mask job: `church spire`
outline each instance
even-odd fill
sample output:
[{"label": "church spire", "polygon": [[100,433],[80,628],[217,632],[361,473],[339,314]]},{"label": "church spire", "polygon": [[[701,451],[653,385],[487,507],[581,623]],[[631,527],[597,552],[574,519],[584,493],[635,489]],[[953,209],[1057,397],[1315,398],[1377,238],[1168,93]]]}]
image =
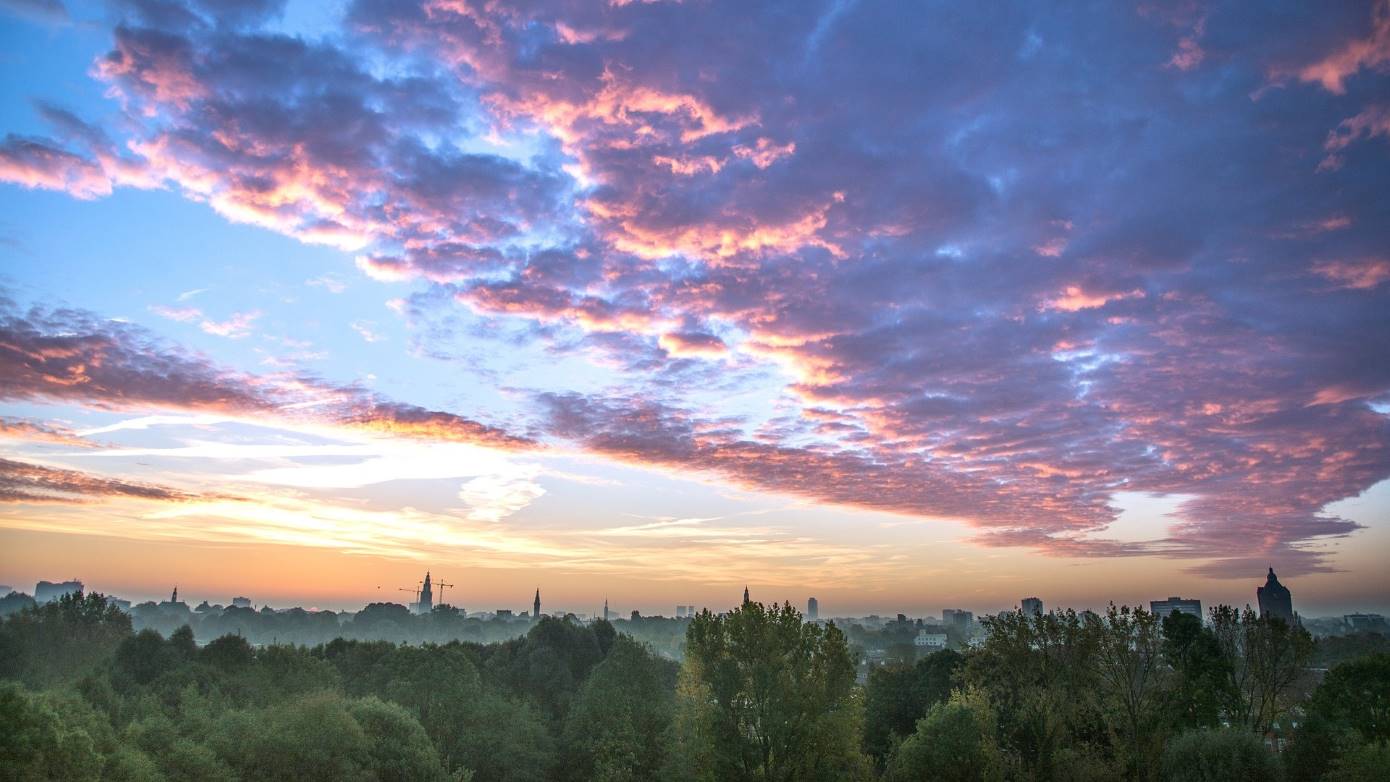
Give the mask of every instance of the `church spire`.
[{"label": "church spire", "polygon": [[750,601],[750,596],[749,591],[746,585],[743,594],[743,604],[747,605]]},{"label": "church spire", "polygon": [[539,588],[537,588],[535,594],[533,605],[533,619],[539,619],[541,614],[541,602]]}]

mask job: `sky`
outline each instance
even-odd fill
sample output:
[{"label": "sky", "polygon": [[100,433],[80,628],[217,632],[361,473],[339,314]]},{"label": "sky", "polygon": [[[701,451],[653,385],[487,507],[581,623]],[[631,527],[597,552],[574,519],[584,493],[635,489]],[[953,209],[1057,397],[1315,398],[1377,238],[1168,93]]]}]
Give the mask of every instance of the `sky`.
[{"label": "sky", "polygon": [[404,600],[427,569],[466,610],[525,609],[537,587],[548,610],[674,613],[675,605],[734,606],[747,583],[756,600],[820,601],[822,615],[1008,609],[1034,594],[1050,606],[1096,607],[1179,595],[1243,606],[1273,566],[1305,615],[1390,609],[1390,605],[1390,3],[945,3],[645,1],[0,0],[0,583],[31,591],[37,579],[81,578],[90,588],[143,600],[179,587],[184,599],[355,608],[371,600]]}]

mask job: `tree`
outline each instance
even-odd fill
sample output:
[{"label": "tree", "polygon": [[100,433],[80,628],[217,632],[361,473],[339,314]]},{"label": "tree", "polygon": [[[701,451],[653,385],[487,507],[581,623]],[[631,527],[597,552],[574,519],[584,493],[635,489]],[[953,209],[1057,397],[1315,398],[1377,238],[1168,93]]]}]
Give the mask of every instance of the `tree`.
[{"label": "tree", "polygon": [[1339,665],[1330,671],[1314,693],[1308,708],[1309,714],[1323,718],[1336,727],[1355,731],[1363,742],[1390,744],[1390,654],[1380,653]]},{"label": "tree", "polygon": [[379,782],[428,782],[448,779],[438,754],[421,724],[405,708],[373,698],[354,700],[348,707],[349,713],[362,729],[367,741],[367,758],[366,767]]},{"label": "tree", "polygon": [[250,645],[243,637],[235,635],[225,635],[208,643],[199,653],[200,659],[218,669],[226,671],[239,671],[251,665],[254,660],[254,651]]},{"label": "tree", "polygon": [[349,712],[344,697],[331,693],[320,693],[263,709],[247,712],[228,712],[223,718],[210,742],[222,760],[232,766],[243,778],[272,781],[299,782],[372,780],[370,746],[366,733]]},{"label": "tree", "polygon": [[1213,632],[1205,627],[1199,617],[1183,612],[1175,612],[1163,619],[1163,656],[1175,675],[1174,687],[1169,694],[1172,719],[1177,726],[1184,728],[1216,727],[1220,724],[1222,704],[1230,699],[1225,692],[1230,680],[1229,664]]},{"label": "tree", "polygon": [[1242,725],[1260,735],[1267,734],[1278,719],[1287,711],[1294,686],[1306,673],[1305,667],[1313,652],[1312,638],[1300,627],[1291,627],[1278,617],[1258,617],[1248,605],[1242,613],[1223,605],[1211,609],[1212,630],[1226,660],[1229,679],[1223,690],[1227,698],[1224,710],[1230,723]]},{"label": "tree", "polygon": [[946,650],[928,655],[911,666],[882,666],[870,671],[866,689],[865,710],[864,749],[881,764],[885,762],[895,743],[912,734],[918,723],[935,704],[945,701],[950,695],[953,679],[964,658],[956,651]]},{"label": "tree", "polygon": [[673,717],[677,666],[654,656],[641,644],[624,635],[616,637],[605,660],[596,667],[580,689],[565,722],[562,771],[567,778],[577,780],[643,780],[657,778],[665,761],[666,737]]},{"label": "tree", "polygon": [[1334,762],[1331,771],[1323,778],[1328,782],[1390,782],[1390,747],[1383,744],[1368,743],[1349,751]]},{"label": "tree", "polygon": [[1108,723],[1114,744],[1122,750],[1132,777],[1143,779],[1153,777],[1164,735],[1161,724],[1165,709],[1165,669],[1162,652],[1163,639],[1156,616],[1142,608],[1116,607],[1112,602],[1104,619],[1093,615],[1086,619],[1087,628],[1096,639],[1096,677],[1102,702],[1107,708]]},{"label": "tree", "polygon": [[1390,666],[1390,654],[1381,653],[1336,666],[1327,674],[1310,699],[1291,746],[1284,754],[1286,776],[1292,782],[1323,779],[1333,769],[1340,766],[1345,776],[1365,760],[1363,747],[1374,744],[1382,746],[1390,745]]},{"label": "tree", "polygon": [[540,780],[546,777],[554,761],[553,740],[533,707],[503,697],[484,683],[469,651],[459,644],[412,646],[397,646],[382,642],[336,641],[313,652],[338,670],[350,695],[373,695],[405,707],[420,723],[439,752],[446,769],[452,772],[472,771],[478,780]]},{"label": "tree", "polygon": [[130,617],[100,593],[73,592],[60,596],[57,600],[27,608],[5,619],[0,629],[0,677],[18,679],[35,686],[74,680],[108,658],[115,647],[132,633]]},{"label": "tree", "polygon": [[14,683],[0,683],[0,781],[26,782],[30,780],[96,780],[100,777],[101,763],[91,738],[86,732],[66,726],[57,712],[39,697],[29,695]]},{"label": "tree", "polygon": [[114,662],[115,681],[118,686],[147,685],[182,662],[181,650],[168,642],[155,630],[145,629],[121,642],[115,653]]},{"label": "tree", "polygon": [[948,702],[934,705],[926,717],[919,721],[913,734],[906,739],[892,755],[883,778],[888,782],[912,782],[925,779],[940,780],[944,782],[968,782],[1002,780],[1004,776],[1004,761],[995,740],[995,716],[983,692],[976,689],[956,692]]},{"label": "tree", "polygon": [[1034,615],[1015,610],[981,620],[988,632],[984,645],[966,657],[963,676],[967,685],[984,691],[999,720],[998,744],[1021,764],[1024,775],[1048,780],[1068,771],[1082,759],[1089,759],[1108,751],[1109,732],[1097,701],[1097,632],[1082,616],[1071,610]]},{"label": "tree", "polygon": [[1182,734],[1169,742],[1162,759],[1162,779],[1166,782],[1226,782],[1231,779],[1246,782],[1273,782],[1279,778],[1279,770],[1275,758],[1259,738],[1248,731],[1237,729],[1200,729]]},{"label": "tree", "polygon": [[691,733],[679,738],[702,745],[691,753],[698,761],[684,772],[721,779],[764,780],[850,779],[865,776],[867,763],[858,749],[862,707],[854,693],[854,666],[844,636],[834,625],[803,624],[800,613],[789,605],[767,607],[750,601],[724,616],[704,611],[688,625],[685,670],[687,681],[679,693],[692,713],[680,725]]}]

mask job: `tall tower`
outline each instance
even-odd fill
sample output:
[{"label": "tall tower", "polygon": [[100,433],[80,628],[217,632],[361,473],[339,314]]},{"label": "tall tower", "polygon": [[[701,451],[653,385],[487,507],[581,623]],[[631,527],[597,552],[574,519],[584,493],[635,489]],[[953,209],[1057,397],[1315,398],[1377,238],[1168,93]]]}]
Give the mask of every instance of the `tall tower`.
[{"label": "tall tower", "polygon": [[746,585],[743,594],[743,602],[744,606],[750,602],[750,596],[749,591]]},{"label": "tall tower", "polygon": [[429,613],[432,609],[433,605],[433,600],[431,578],[430,573],[427,571],[420,594],[419,601],[417,605],[417,609],[418,613],[423,614]]},{"label": "tall tower", "polygon": [[1292,607],[1290,590],[1279,582],[1271,566],[1268,571],[1266,585],[1257,588],[1257,599],[1261,617],[1278,617],[1291,626],[1294,624],[1295,618]]},{"label": "tall tower", "polygon": [[539,620],[541,613],[541,601],[539,591],[537,587],[535,594],[533,605],[533,618]]},{"label": "tall tower", "polygon": [[174,603],[178,603],[178,589],[176,585],[173,590],[170,602]]},{"label": "tall tower", "polygon": [[814,596],[808,599],[806,617],[809,621],[814,621],[818,619],[818,600]]},{"label": "tall tower", "polygon": [[608,601],[605,597],[603,612],[603,617],[604,621],[608,621],[610,616],[609,611],[609,606]]}]

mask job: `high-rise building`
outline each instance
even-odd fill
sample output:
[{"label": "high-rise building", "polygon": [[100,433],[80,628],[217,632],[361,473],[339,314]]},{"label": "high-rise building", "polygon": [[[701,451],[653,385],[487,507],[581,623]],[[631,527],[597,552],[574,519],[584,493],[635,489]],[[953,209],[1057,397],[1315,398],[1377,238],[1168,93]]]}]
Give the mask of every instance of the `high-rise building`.
[{"label": "high-rise building", "polygon": [[429,614],[433,607],[433,596],[431,578],[431,574],[427,571],[416,608],[418,613],[423,614]]},{"label": "high-rise building", "polygon": [[1386,633],[1390,628],[1385,617],[1379,614],[1366,614],[1358,613],[1354,614],[1344,615],[1344,622],[1349,629],[1354,632],[1371,632]]},{"label": "high-rise building", "polygon": [[968,628],[973,620],[973,612],[962,609],[943,609],[943,624],[955,627],[963,630]]},{"label": "high-rise building", "polygon": [[1044,606],[1042,600],[1036,597],[1026,597],[1021,602],[1021,609],[1024,614],[1039,615],[1044,614]]},{"label": "high-rise building", "polygon": [[541,615],[541,601],[539,591],[537,587],[535,594],[533,605],[533,611],[532,615],[534,619],[539,619]]},{"label": "high-rise building", "polygon": [[1171,596],[1164,600],[1156,600],[1150,602],[1151,611],[1161,620],[1174,613],[1187,613],[1195,616],[1200,620],[1203,616],[1200,600],[1186,599],[1175,596]]},{"label": "high-rise building", "polygon": [[1257,599],[1261,617],[1276,617],[1282,619],[1289,625],[1294,625],[1295,617],[1292,607],[1290,590],[1281,584],[1270,566],[1265,585],[1257,588]]},{"label": "high-rise building", "polygon": [[83,591],[84,587],[82,582],[76,579],[57,583],[44,580],[37,582],[34,597],[35,601],[40,604],[49,602],[67,594]]},{"label": "high-rise building", "polygon": [[818,600],[814,597],[809,597],[807,604],[806,618],[811,621],[814,621],[818,619]]}]

